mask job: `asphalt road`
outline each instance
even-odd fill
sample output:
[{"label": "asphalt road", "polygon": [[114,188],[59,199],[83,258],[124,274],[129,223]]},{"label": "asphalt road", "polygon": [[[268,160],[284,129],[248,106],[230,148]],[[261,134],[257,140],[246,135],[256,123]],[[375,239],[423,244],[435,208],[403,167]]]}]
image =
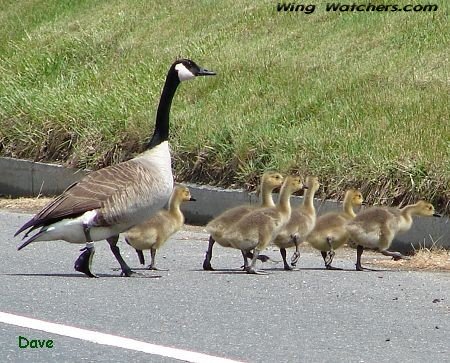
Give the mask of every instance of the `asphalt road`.
[{"label": "asphalt road", "polygon": [[[180,232],[165,245],[157,257],[159,267],[170,271],[141,271],[144,277],[122,278],[112,268],[119,267],[105,242],[98,242],[93,269],[101,278],[90,280],[72,269],[80,246],[62,242],[40,242],[32,244],[20,252],[16,250],[19,240],[12,237],[15,230],[31,216],[3,211],[0,215],[0,242],[2,247],[0,271],[0,311],[182,349],[248,362],[450,362],[450,277],[449,273],[397,271],[354,272],[354,257],[337,253],[334,265],[348,269],[343,271],[325,271],[319,253],[304,252],[299,262],[300,271],[284,272],[279,265],[266,265],[269,275],[247,275],[239,270],[242,260],[238,251],[217,247],[211,264],[219,271],[205,272],[201,267],[207,244],[205,233]],[[6,324],[0,322],[0,356],[2,362],[109,362],[114,361],[171,362],[175,359],[90,342]],[[34,339],[53,339],[53,349],[18,349],[18,335]],[[132,267],[139,267],[135,251],[120,241],[122,254]],[[278,251],[268,251],[270,255],[278,259]]]}]

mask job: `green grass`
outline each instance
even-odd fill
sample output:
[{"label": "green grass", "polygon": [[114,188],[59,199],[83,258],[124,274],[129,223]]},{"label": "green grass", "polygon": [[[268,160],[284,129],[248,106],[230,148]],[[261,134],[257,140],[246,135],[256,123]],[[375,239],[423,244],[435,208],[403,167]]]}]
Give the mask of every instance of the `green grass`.
[{"label": "green grass", "polygon": [[321,1],[313,14],[276,13],[276,1],[132,1],[107,1],[31,0],[18,2],[3,0],[0,4],[0,155],[66,163],[73,166],[97,168],[126,159],[143,149],[142,145],[152,132],[156,108],[166,72],[172,61],[182,55],[218,72],[217,77],[196,80],[181,85],[174,101],[171,116],[171,138],[177,179],[226,186],[253,186],[259,174],[266,169],[318,175],[324,186],[323,195],[332,196],[342,195],[346,187],[360,187],[370,203],[404,203],[421,198],[431,200],[440,211],[450,212],[450,150],[448,32],[448,3],[444,0],[434,1],[440,8],[434,13],[327,13]]}]

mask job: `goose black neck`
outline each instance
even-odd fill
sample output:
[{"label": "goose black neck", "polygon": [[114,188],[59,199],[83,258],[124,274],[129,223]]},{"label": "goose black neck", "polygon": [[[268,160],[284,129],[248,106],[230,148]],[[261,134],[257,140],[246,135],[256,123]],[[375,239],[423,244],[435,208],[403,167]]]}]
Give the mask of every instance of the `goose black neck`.
[{"label": "goose black neck", "polygon": [[169,132],[169,117],[172,101],[175,94],[177,88],[180,82],[176,72],[171,68],[168,73],[166,79],[160,99],[159,105],[157,110],[155,128],[154,133],[151,139],[148,143],[146,147],[148,149],[152,148],[163,142],[168,140]]}]

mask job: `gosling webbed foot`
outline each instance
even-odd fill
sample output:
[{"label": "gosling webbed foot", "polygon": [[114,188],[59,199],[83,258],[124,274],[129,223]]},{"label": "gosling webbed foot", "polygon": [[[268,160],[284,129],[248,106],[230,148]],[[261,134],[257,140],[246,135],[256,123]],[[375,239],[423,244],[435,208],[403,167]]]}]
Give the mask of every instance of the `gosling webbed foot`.
[{"label": "gosling webbed foot", "polygon": [[292,256],[291,259],[291,266],[295,267],[300,257],[300,253],[297,251],[295,251]]},{"label": "gosling webbed foot", "polygon": [[342,270],[344,269],[336,267],[329,265],[327,265],[325,266],[327,270]]},{"label": "gosling webbed foot", "polygon": [[357,264],[355,265],[356,267],[356,271],[379,271],[379,270],[367,268]]},{"label": "gosling webbed foot", "polygon": [[[259,260],[264,263],[267,262],[271,262],[278,263],[281,261],[277,261],[272,259],[268,256],[263,254],[259,254],[257,257],[257,260]],[[246,257],[249,259],[253,259],[253,253],[250,251],[249,250],[246,254]]]},{"label": "gosling webbed foot", "polygon": [[90,247],[85,247],[79,250],[82,251],[82,252],[74,264],[74,268],[76,271],[84,273],[86,275],[91,278],[98,278],[98,276],[92,273],[90,269],[90,268],[95,251],[94,247],[88,248]]},{"label": "gosling webbed foot", "polygon": [[136,277],[143,276],[143,274],[137,272],[130,269],[123,269],[120,274],[121,277]]},{"label": "gosling webbed foot", "polygon": [[248,267],[243,269],[249,274],[254,274],[263,275],[267,275],[268,273],[264,271],[258,270],[257,270],[251,266]]},{"label": "gosling webbed foot", "polygon": [[149,265],[148,267],[147,265],[147,270],[156,271],[170,271],[167,269],[157,268],[159,267]]},{"label": "gosling webbed foot", "polygon": [[404,255],[399,252],[393,252],[385,250],[381,250],[383,251],[380,251],[383,255],[392,257],[393,260],[396,261],[403,259],[408,260],[409,258],[409,257]]}]

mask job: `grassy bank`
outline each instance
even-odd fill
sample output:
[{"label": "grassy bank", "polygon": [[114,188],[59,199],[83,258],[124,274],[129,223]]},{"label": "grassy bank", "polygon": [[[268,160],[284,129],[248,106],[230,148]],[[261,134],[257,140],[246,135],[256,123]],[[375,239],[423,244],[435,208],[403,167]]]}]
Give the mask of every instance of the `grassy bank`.
[{"label": "grassy bank", "polygon": [[318,2],[314,14],[276,13],[276,2],[196,1],[189,5],[175,1],[34,1],[1,1],[0,9],[0,155],[61,162],[82,167],[98,167],[129,158],[138,151],[152,132],[155,112],[165,74],[170,63],[179,56],[189,57],[219,73],[214,79],[202,79],[181,85],[174,101],[171,117],[171,136],[177,179],[227,186],[252,186],[263,169],[318,175],[324,185],[323,193],[329,196],[341,195],[347,186],[360,186],[370,202],[400,203],[419,198],[429,199],[442,211],[450,212],[450,149],[448,35],[448,6],[445,0],[436,1],[440,9],[433,13],[348,13],[326,12],[324,2]]}]

